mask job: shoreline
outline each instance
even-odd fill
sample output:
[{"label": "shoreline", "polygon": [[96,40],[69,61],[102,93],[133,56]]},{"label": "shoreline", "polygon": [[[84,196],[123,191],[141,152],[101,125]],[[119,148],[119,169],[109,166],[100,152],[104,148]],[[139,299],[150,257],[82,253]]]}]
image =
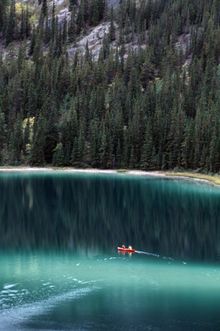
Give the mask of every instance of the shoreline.
[{"label": "shoreline", "polygon": [[200,173],[196,173],[188,171],[179,172],[171,171],[144,171],[140,170],[118,169],[114,170],[108,169],[110,170],[91,168],[85,169],[66,167],[46,167],[12,166],[2,166],[0,169],[0,173],[19,172],[64,172],[75,173],[108,174],[117,174],[139,176],[146,176],[163,178],[170,179],[187,180],[199,182],[220,187],[220,175],[208,175]]}]

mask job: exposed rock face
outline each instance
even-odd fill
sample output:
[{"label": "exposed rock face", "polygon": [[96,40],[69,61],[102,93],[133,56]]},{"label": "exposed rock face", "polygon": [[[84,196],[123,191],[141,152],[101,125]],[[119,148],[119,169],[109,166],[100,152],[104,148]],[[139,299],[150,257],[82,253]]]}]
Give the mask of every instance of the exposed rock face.
[{"label": "exposed rock face", "polygon": [[107,3],[109,7],[113,6],[113,7],[117,6],[120,2],[120,0],[107,0]]},{"label": "exposed rock face", "polygon": [[[103,43],[104,38],[108,35],[110,27],[110,22],[103,22],[94,28],[90,30],[88,34],[77,41],[74,46],[70,47],[69,46],[68,53],[70,58],[73,58],[76,53],[82,54],[84,55],[86,51],[86,49],[87,45],[91,55],[94,60],[98,60],[99,56]],[[136,41],[134,40],[133,42],[129,42],[125,44],[124,45],[125,51],[124,58],[127,58],[128,56],[129,51],[138,52],[139,48],[144,49],[147,47],[147,44],[143,44],[139,46],[137,39]],[[118,42],[114,41],[114,42],[110,43],[109,47],[114,50],[118,48],[120,46]],[[117,25],[115,22],[115,26],[117,30]]]},{"label": "exposed rock face", "polygon": [[[106,20],[95,27],[88,27],[87,31],[86,31],[77,38],[75,42],[68,45],[67,47],[67,51],[70,59],[73,59],[76,53],[80,55],[85,55],[87,45],[93,59],[98,60],[100,52],[102,48],[104,38],[108,35],[110,28],[110,22]],[[56,9],[56,13],[58,21],[61,25],[64,20],[70,21],[71,15],[69,8],[69,0],[47,0],[48,2],[49,13],[51,13],[53,2],[55,3]],[[146,35],[145,42],[140,45],[138,39],[134,37],[127,36],[124,46],[124,58],[127,59],[129,52],[137,52],[141,49],[145,49],[148,44]],[[187,54],[188,46],[190,45],[191,39],[190,34],[185,34],[180,36],[179,36],[175,46],[177,51],[181,52],[185,55],[187,60],[186,65],[191,61],[189,54]],[[5,49],[3,43],[0,47],[3,51],[3,59],[7,56],[17,56],[18,45],[14,42],[11,47]],[[40,12],[40,8],[37,0],[15,0],[18,2],[28,3],[37,17]],[[121,45],[120,46],[118,31],[116,22],[115,21],[116,35],[116,40],[109,44],[109,48],[114,50],[118,49]],[[110,7],[115,7],[120,4],[121,0],[106,0],[107,5]],[[138,4],[139,3],[137,0],[133,0]],[[46,47],[43,52],[47,52]],[[81,0],[78,0],[79,4]],[[36,22],[38,21],[36,18]]]},{"label": "exposed rock face", "polygon": [[85,54],[86,49],[86,45],[88,45],[89,51],[90,49],[91,54],[94,59],[98,59],[100,51],[101,50],[104,37],[109,33],[110,24],[109,22],[105,22],[90,30],[89,34],[79,39],[75,46],[68,49],[69,56],[72,57],[74,56],[76,52],[80,52],[81,54]]},{"label": "exposed rock face", "polygon": [[[70,59],[74,57],[76,53],[84,55],[86,50],[87,45],[93,59],[98,60],[100,52],[102,48],[104,38],[108,35],[110,28],[110,21],[105,21],[94,27],[89,29],[83,35],[79,36],[75,43],[70,44],[67,50]],[[71,14],[69,10],[69,0],[52,0],[48,0],[48,6],[51,10],[54,1],[56,8],[56,13],[59,23],[62,24],[66,19],[69,21],[71,17]],[[145,44],[138,46],[138,41],[133,41],[131,42],[127,41],[124,46],[125,52],[124,57],[127,58],[129,51],[138,51],[140,47],[143,49],[148,45]],[[16,0],[19,2],[28,3],[32,7],[33,11],[39,14],[39,9],[38,0]],[[119,4],[121,0],[106,0],[108,7],[115,7]],[[120,46],[118,42],[114,41],[109,45],[110,49],[116,49]],[[117,24],[115,23],[116,32],[117,30]],[[9,53],[6,50],[5,54]]]},{"label": "exposed rock face", "polygon": [[[109,7],[113,6],[113,7],[117,6],[120,2],[120,0],[107,0],[107,4]],[[36,4],[36,5],[38,4],[38,0],[17,0],[17,2],[22,2],[32,4]],[[67,1],[63,0],[54,0],[55,6],[56,4],[58,6],[63,4]],[[48,3],[52,3],[54,1],[52,0],[48,0]]]},{"label": "exposed rock face", "polygon": [[191,42],[191,34],[189,33],[185,34],[183,34],[178,37],[178,40],[175,46],[177,50],[178,51],[182,51],[182,52],[185,56],[186,54]]}]

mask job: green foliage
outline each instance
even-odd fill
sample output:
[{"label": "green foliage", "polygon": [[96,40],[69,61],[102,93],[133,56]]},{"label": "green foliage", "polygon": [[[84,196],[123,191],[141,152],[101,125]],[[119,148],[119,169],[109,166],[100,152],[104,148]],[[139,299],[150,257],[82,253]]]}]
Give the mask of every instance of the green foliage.
[{"label": "green foliage", "polygon": [[64,163],[64,154],[63,147],[62,143],[59,143],[54,150],[53,159],[53,165],[56,166],[62,166]]},{"label": "green foliage", "polygon": [[7,19],[6,21],[7,15],[6,17],[8,5],[8,0],[1,0],[0,3],[0,32],[4,31],[6,25]]},{"label": "green foliage", "polygon": [[6,44],[7,46],[10,42],[14,40],[15,36],[16,28],[16,15],[15,4],[15,0],[11,0],[10,9],[7,25],[6,30]]},{"label": "green foliage", "polygon": [[[105,1],[94,0],[70,1],[71,19],[59,25],[55,13],[55,5],[51,9],[51,20],[48,12],[47,1],[40,1],[41,15],[38,27],[30,28],[28,10],[23,10],[19,18],[15,11],[14,2],[1,2],[0,6],[7,17],[0,15],[0,29],[6,45],[15,40],[30,40],[28,52],[25,46],[20,47],[18,58],[0,62],[0,162],[16,164],[23,162],[38,165],[52,163],[57,166],[67,165],[109,168],[171,169],[176,168],[194,169],[201,168],[207,171],[220,172],[220,76],[219,71],[220,45],[220,21],[218,0],[176,0],[140,1],[140,7],[133,1],[123,1],[117,10],[111,9],[107,14]],[[98,60],[93,59],[89,44],[84,57],[76,54],[72,62],[65,51],[70,43],[74,43],[82,32],[108,18],[110,25],[110,33],[105,36]],[[22,121],[34,117],[33,136],[30,140],[30,126],[22,131]],[[127,51],[127,43],[135,43],[137,51]],[[117,49],[112,49],[112,42],[116,45]]]}]

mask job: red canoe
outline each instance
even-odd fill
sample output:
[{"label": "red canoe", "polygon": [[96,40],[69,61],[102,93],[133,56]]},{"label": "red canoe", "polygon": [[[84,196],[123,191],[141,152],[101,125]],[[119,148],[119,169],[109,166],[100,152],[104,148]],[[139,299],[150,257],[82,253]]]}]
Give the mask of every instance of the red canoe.
[{"label": "red canoe", "polygon": [[135,253],[135,249],[131,248],[128,248],[124,247],[126,248],[120,247],[117,248],[119,252],[131,253]]}]

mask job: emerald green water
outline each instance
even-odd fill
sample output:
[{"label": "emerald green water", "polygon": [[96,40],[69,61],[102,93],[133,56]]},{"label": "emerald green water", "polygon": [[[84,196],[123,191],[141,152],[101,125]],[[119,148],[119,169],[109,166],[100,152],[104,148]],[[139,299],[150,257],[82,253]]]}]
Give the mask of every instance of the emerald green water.
[{"label": "emerald green water", "polygon": [[[183,181],[169,180],[147,177],[134,177],[122,175],[104,175],[43,172],[41,173],[0,173],[0,330],[172,330],[220,330],[220,324],[220,232],[220,189],[208,185]],[[144,253],[131,256],[118,255],[116,249],[119,242],[131,244]]]}]

